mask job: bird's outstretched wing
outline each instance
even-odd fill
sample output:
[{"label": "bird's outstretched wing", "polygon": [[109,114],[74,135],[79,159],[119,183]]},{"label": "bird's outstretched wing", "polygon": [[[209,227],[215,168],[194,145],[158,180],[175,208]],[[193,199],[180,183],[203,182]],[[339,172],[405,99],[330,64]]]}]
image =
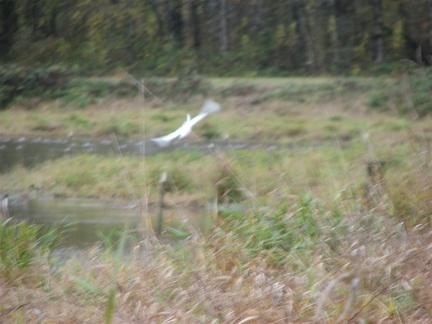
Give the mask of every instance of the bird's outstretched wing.
[{"label": "bird's outstretched wing", "polygon": [[188,127],[192,128],[192,127],[207,116],[209,115],[206,113],[201,113],[199,114],[187,122]]},{"label": "bird's outstretched wing", "polygon": [[204,104],[201,108],[200,113],[202,113],[211,114],[219,111],[220,109],[220,104],[210,99],[207,99]]},{"label": "bird's outstretched wing", "polygon": [[191,119],[190,115],[188,114],[185,122],[178,129],[171,133],[161,137],[155,138],[150,139],[161,147],[166,147],[170,145],[173,140],[177,139],[181,139],[187,137],[191,132],[193,126],[210,114],[214,113],[220,110],[220,104],[212,100],[207,100],[201,108],[200,112],[198,115]]},{"label": "bird's outstretched wing", "polygon": [[166,147],[170,145],[172,141],[176,139],[177,138],[182,138],[188,135],[182,135],[185,133],[188,124],[191,120],[190,118],[190,114],[187,114],[187,117],[185,122],[178,129],[171,133],[161,137],[156,138],[152,138],[151,140],[161,147]]},{"label": "bird's outstretched wing", "polygon": [[171,141],[178,137],[179,135],[178,130],[176,130],[176,131],[167,135],[161,137],[155,138],[150,139],[159,146],[162,147],[166,147],[170,145]]}]

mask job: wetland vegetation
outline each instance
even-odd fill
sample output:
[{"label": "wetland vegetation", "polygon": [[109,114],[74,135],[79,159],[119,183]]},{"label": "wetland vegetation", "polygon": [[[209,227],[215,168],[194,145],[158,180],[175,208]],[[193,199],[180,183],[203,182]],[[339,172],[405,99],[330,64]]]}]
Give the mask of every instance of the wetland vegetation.
[{"label": "wetland vegetation", "polygon": [[[147,220],[142,218],[142,229],[109,235],[97,245],[66,258],[52,250],[61,231],[51,231],[36,235],[40,229],[34,225],[3,222],[0,227],[2,248],[0,258],[1,287],[0,323],[62,323],[66,322],[149,323],[188,322],[192,323],[353,322],[425,323],[432,320],[432,274],[430,270],[432,242],[432,158],[431,151],[432,131],[429,71],[424,69],[411,74],[396,77],[306,78],[206,78],[190,75],[177,79],[151,79],[135,82],[125,75],[108,78],[75,79],[48,97],[20,94],[8,101],[8,109],[0,111],[0,134],[4,136],[129,138],[146,139],[170,132],[182,122],[186,113],[195,114],[206,97],[210,97],[221,103],[223,109],[195,127],[189,142],[236,141],[266,144],[261,148],[214,150],[209,154],[195,151],[171,150],[144,157],[83,154],[66,156],[30,167],[19,165],[0,175],[1,191],[25,193],[37,187],[39,196],[105,198],[135,203],[143,210],[158,203],[160,174],[166,171],[169,177],[166,198],[167,206],[213,205],[211,229],[205,234],[188,224],[179,232],[165,232],[162,238],[157,238]],[[169,234],[183,238],[174,242],[168,240]]]},{"label": "wetland vegetation", "polygon": [[[35,201],[87,201],[125,209],[125,205],[137,216],[122,230],[103,234],[97,244],[66,253],[58,248],[70,229],[17,221],[12,208],[11,217],[0,222],[0,323],[432,323],[432,0],[405,1],[78,0],[70,1],[0,0],[0,164],[6,164],[5,152],[23,162],[16,165],[0,165],[0,194],[9,193],[11,208],[16,203],[30,207]],[[172,132],[184,121],[187,113],[195,115],[207,97],[219,102],[223,109],[194,126],[194,133],[182,143],[152,155],[147,140]],[[48,158],[23,161],[29,143],[52,144],[55,141],[71,144]],[[179,227],[170,227],[170,219],[179,209],[184,214],[201,212],[208,223],[205,232],[185,217]],[[155,235],[152,214],[158,214],[158,206],[166,207],[162,235]],[[130,153],[124,143],[145,143],[143,156]],[[94,142],[106,143],[103,154],[95,154]],[[117,212],[114,207],[103,215],[105,220]],[[161,174],[168,180],[161,186]],[[70,221],[70,214],[58,216]]]}]

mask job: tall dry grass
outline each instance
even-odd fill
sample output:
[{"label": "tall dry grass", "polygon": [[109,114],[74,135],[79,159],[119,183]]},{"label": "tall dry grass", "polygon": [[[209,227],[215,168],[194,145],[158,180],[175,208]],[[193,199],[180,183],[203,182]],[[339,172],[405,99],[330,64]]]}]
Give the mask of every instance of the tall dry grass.
[{"label": "tall dry grass", "polygon": [[[87,156],[62,160],[41,166],[42,173],[49,168],[53,177],[45,187],[61,193],[76,192],[117,192],[124,173],[130,175],[121,192],[124,197],[132,191],[140,199],[142,191],[152,193],[162,170],[167,171],[171,179],[169,197],[171,205],[188,198],[206,202],[220,195],[219,203],[238,203],[219,206],[215,205],[211,230],[205,235],[191,226],[186,239],[176,241],[154,238],[150,225],[142,230],[142,239],[132,239],[132,246],[124,244],[130,233],[121,235],[119,244],[106,249],[96,246],[67,258],[59,257],[52,253],[39,253],[8,281],[4,275],[0,279],[0,322],[11,323],[336,323],[432,323],[432,226],[432,166],[426,143],[431,141],[423,133],[418,141],[408,134],[408,126],[397,124],[374,125],[364,124],[346,125],[345,117],[337,115],[326,120],[325,136],[332,145],[311,149],[234,151],[216,158],[199,154],[169,153],[146,159],[144,171],[139,161],[123,157],[120,164]],[[17,172],[30,182],[38,182],[38,170],[21,170]],[[309,129],[299,125],[291,134],[310,134]],[[365,125],[373,131],[361,140],[359,132]],[[142,211],[155,197],[150,194],[142,199]],[[66,163],[70,172],[64,177],[55,175]],[[91,177],[81,172],[82,165],[93,169]],[[382,127],[389,127],[390,136],[381,139]],[[103,189],[95,186],[116,175]],[[258,137],[262,137],[262,130],[256,127],[251,131]],[[343,121],[346,128],[342,135],[338,130]],[[262,114],[251,115],[255,120],[262,121]],[[313,123],[322,123],[321,115]],[[277,123],[278,131],[287,131]],[[351,144],[344,148],[345,139]],[[40,247],[31,245],[36,252]]]},{"label": "tall dry grass", "polygon": [[[193,229],[185,240],[174,242],[146,235],[143,241],[136,239],[132,248],[120,243],[119,253],[96,247],[64,260],[50,256],[28,264],[25,272],[20,272],[12,283],[2,278],[0,320],[6,323],[62,323],[66,322],[155,323],[188,322],[193,323],[303,323],[307,322],[326,323],[347,322],[426,323],[432,320],[432,275],[430,269],[432,258],[432,242],[430,216],[432,211],[431,168],[423,163],[424,157],[412,146],[404,157],[382,170],[382,180],[372,180],[368,174],[368,164],[355,152],[336,150],[299,151],[280,155],[270,167],[267,156],[246,152],[225,156],[226,163],[216,162],[210,169],[214,171],[213,183],[218,176],[235,178],[230,183],[248,193],[240,208],[230,205],[214,216],[215,221],[210,232],[205,235]],[[38,278],[27,275],[39,273]]]}]

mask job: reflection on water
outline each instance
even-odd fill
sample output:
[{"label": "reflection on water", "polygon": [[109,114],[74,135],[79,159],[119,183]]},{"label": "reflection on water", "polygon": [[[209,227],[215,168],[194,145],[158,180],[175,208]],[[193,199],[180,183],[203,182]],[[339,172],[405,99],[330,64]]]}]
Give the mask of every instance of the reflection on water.
[{"label": "reflection on water", "polygon": [[143,141],[126,139],[118,140],[110,140],[70,138],[64,139],[42,138],[30,138],[23,137],[19,138],[0,138],[0,173],[6,172],[16,165],[20,164],[30,168],[41,162],[58,158],[67,155],[72,155],[82,153],[94,154],[112,156],[137,156],[152,155],[163,151],[164,152],[177,149],[188,150],[193,150],[207,153],[212,152],[216,149],[221,150],[231,150],[250,149],[262,147],[269,151],[277,147],[274,145],[266,145],[253,143],[213,142],[178,142],[168,148],[161,148],[151,141]]},{"label": "reflection on water", "polygon": [[[107,234],[117,229],[132,228],[137,228],[144,222],[143,217],[155,218],[158,214],[158,210],[148,210],[144,215],[140,215],[138,209],[121,207],[103,201],[80,199],[24,199],[11,196],[10,215],[19,220],[21,219],[44,225],[65,225],[67,230],[67,236],[63,242],[63,246],[71,246],[80,247],[97,242],[100,238],[99,232]],[[63,156],[84,153],[112,156],[126,155],[139,156],[149,155],[178,149],[199,151],[206,153],[216,150],[234,150],[264,148],[271,151],[277,146],[251,143],[215,142],[178,142],[168,148],[162,149],[150,141],[125,140],[91,139],[81,139],[72,137],[65,139],[20,137],[22,138],[0,138],[0,173],[5,173],[17,165],[32,167],[43,161],[59,158]],[[197,208],[183,208],[177,207],[165,211],[166,219],[172,219],[170,226],[180,228],[186,223],[205,230],[209,227],[209,211]]]},{"label": "reflection on water", "polygon": [[[65,199],[54,198],[50,199],[46,198],[23,200],[19,197],[12,197],[10,205],[10,215],[16,220],[26,220],[32,223],[41,224],[44,226],[60,226],[66,230],[66,235],[61,243],[61,247],[77,247],[82,248],[95,243],[101,240],[101,234],[106,235],[116,230],[129,229],[140,229],[140,224],[144,224],[144,217],[150,217],[154,226],[156,223],[156,215],[158,215],[158,211],[154,209],[149,209],[145,214],[140,212],[136,207],[130,206],[119,206],[106,201],[87,199],[77,199],[73,198]],[[205,231],[209,225],[209,212],[204,208],[184,208],[179,207],[167,209],[164,212],[165,225],[180,228],[186,228],[190,225],[197,229]]]},{"label": "reflection on water", "polygon": [[158,148],[153,145],[148,145],[143,141],[132,141],[130,140],[119,143],[108,140],[91,140],[71,138],[65,139],[37,138],[30,138],[22,137],[20,138],[6,138],[0,139],[0,173],[5,172],[17,164],[21,164],[27,167],[30,167],[44,161],[59,158],[66,155],[71,155],[80,153],[84,153],[106,155],[130,155],[141,156],[145,154],[154,154]]}]

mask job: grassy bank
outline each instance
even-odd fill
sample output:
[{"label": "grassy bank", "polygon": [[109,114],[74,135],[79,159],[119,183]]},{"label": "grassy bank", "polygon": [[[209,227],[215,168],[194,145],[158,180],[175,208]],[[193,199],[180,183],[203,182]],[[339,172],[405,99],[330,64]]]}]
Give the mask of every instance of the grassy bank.
[{"label": "grassy bank", "polygon": [[[175,245],[154,239],[150,231],[144,233],[143,241],[133,237],[135,248],[125,251],[97,246],[65,261],[36,245],[32,249],[34,254],[27,263],[18,266],[20,270],[13,279],[2,278],[2,320],[12,323],[81,321],[108,322],[160,322],[169,321],[192,322],[273,322],[282,320],[301,323],[317,319],[317,323],[353,320],[422,323],[432,319],[429,306],[432,300],[429,287],[432,283],[429,267],[431,247],[430,222],[432,192],[430,186],[431,168],[425,164],[424,146],[418,145],[399,145],[388,151],[375,144],[360,142],[349,148],[318,148],[313,150],[275,151],[270,154],[263,150],[237,151],[215,157],[188,153],[168,153],[140,160],[134,158],[112,159],[85,155],[48,162],[30,170],[19,168],[1,178],[2,184],[21,179],[29,182],[14,181],[21,186],[35,184],[45,192],[60,195],[108,196],[115,195],[130,200],[132,190],[145,204],[157,200],[157,183],[162,169],[172,176],[172,186],[167,196],[169,204],[204,203],[216,198],[219,181],[224,181],[226,193],[241,192],[235,199],[242,201],[243,209],[229,209],[214,216],[212,230],[204,236],[191,227],[187,239]],[[372,159],[388,161],[388,166],[370,172]]]},{"label": "grassy bank", "polygon": [[[199,77],[188,77],[177,79],[144,79],[139,82],[131,81],[128,77],[108,79],[76,79],[68,87],[50,100],[31,92],[31,97],[17,96],[7,110],[0,110],[0,134],[4,136],[13,135],[56,136],[89,136],[106,137],[115,132],[117,136],[147,138],[164,134],[177,128],[183,121],[187,113],[197,114],[205,98],[210,97],[222,103],[222,112],[197,125],[195,130],[201,139],[257,140],[262,141],[321,143],[335,138],[352,139],[361,131],[380,132],[403,130],[411,127],[410,120],[429,115],[431,105],[428,94],[428,81],[423,80],[428,75],[396,79],[382,78],[279,78],[244,79],[224,78],[207,79]],[[387,126],[391,129],[380,129]],[[120,91],[124,87],[129,90]],[[417,87],[419,82],[423,87]]]},{"label": "grassy bank", "polygon": [[[29,169],[19,166],[0,176],[3,191],[55,196],[110,197],[132,201],[140,200],[142,207],[157,202],[160,173],[167,171],[169,179],[167,204],[177,205],[237,202],[242,208],[215,209],[211,231],[205,235],[190,227],[185,239],[175,244],[155,238],[150,228],[143,227],[139,235],[124,233],[119,244],[108,241],[67,259],[58,257],[51,251],[53,239],[41,241],[24,225],[1,224],[1,230],[8,233],[1,245],[11,254],[0,258],[1,279],[0,322],[17,323],[111,322],[116,323],[150,322],[231,323],[315,322],[320,323],[351,322],[426,323],[432,320],[431,230],[432,198],[431,124],[429,119],[416,119],[414,114],[402,115],[397,108],[381,111],[369,105],[379,83],[393,88],[392,81],[362,80],[316,80],[249,80],[213,79],[214,95],[224,108],[195,129],[199,138],[208,137],[290,144],[292,149],[265,148],[240,151],[232,150],[206,155],[194,152],[171,151],[144,158],[79,155],[46,162]],[[60,136],[72,131],[74,135],[105,136],[113,129],[136,123],[124,136],[148,137],[171,131],[179,125],[187,112],[197,111],[204,97],[197,96],[178,105],[169,100],[163,106],[155,99],[112,99],[80,109],[65,108],[57,102],[42,103],[31,112],[17,106],[1,113],[0,123],[3,134],[19,135],[29,128],[32,134]],[[127,239],[135,243],[126,249],[122,243]],[[15,132],[9,124],[16,120]],[[43,124],[56,127],[34,128]]]},{"label": "grassy bank", "polygon": [[[19,235],[20,246],[33,246],[27,262],[14,264],[13,278],[2,276],[1,318],[4,322],[17,323],[81,321],[104,322],[163,322],[167,321],[228,323],[245,321],[257,323],[283,321],[302,323],[316,319],[318,323],[353,320],[421,323],[428,322],[432,317],[429,306],[432,300],[429,287],[432,283],[429,267],[431,243],[429,218],[431,209],[430,170],[422,167],[420,159],[401,161],[387,170],[384,182],[368,180],[363,162],[354,167],[349,155],[336,155],[332,152],[300,153],[271,165],[273,184],[259,179],[260,159],[249,160],[257,183],[248,183],[244,169],[239,168],[238,180],[254,194],[257,187],[266,188],[258,197],[248,197],[243,210],[226,211],[216,216],[211,232],[204,236],[191,229],[190,237],[174,245],[153,239],[147,232],[143,241],[137,240],[125,258],[122,248],[107,251],[98,246],[66,260],[58,259],[42,246],[28,244],[25,237]],[[243,157],[236,156],[231,163],[241,163]],[[413,153],[410,158],[421,157]]]}]

